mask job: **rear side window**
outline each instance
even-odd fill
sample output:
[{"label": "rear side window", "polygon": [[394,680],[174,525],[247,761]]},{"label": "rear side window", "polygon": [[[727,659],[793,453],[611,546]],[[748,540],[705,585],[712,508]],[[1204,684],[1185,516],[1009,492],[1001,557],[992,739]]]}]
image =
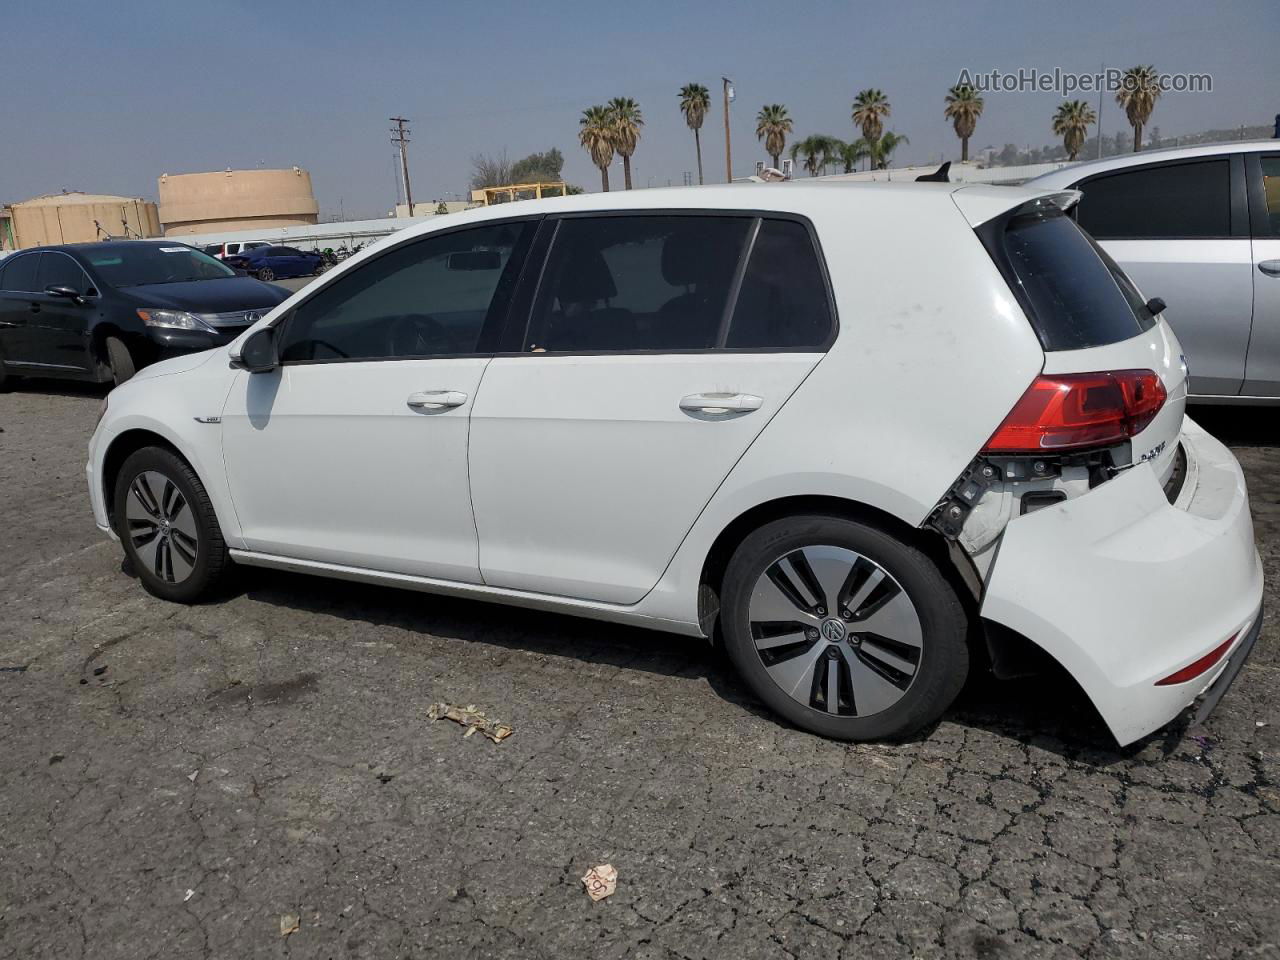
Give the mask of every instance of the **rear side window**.
[{"label": "rear side window", "polygon": [[1138,294],[1117,266],[1064,214],[1054,206],[1046,203],[1020,209],[981,227],[979,233],[1030,320],[1046,351],[1072,350],[1107,345],[1134,337],[1154,324],[1154,317],[1140,305]]},{"label": "rear side window", "polygon": [[820,349],[830,341],[834,326],[825,278],[808,231],[800,222],[780,220],[764,220],[754,243],[725,344],[729,348],[761,348],[783,350]]},{"label": "rear side window", "polygon": [[1079,184],[1083,194],[1076,214],[1079,224],[1097,239],[1182,238],[1231,237],[1229,160],[1221,159],[1161,165],[1096,177]]},{"label": "rear side window", "polygon": [[753,219],[744,217],[690,216],[605,216],[565,219],[559,223],[533,311],[525,348],[533,352],[620,352],[709,349],[717,345],[735,275]]},{"label": "rear side window", "polygon": [[35,291],[37,264],[41,254],[36,253],[7,258],[0,266],[3,266],[3,272],[0,276],[0,289],[11,291],[28,292]]}]

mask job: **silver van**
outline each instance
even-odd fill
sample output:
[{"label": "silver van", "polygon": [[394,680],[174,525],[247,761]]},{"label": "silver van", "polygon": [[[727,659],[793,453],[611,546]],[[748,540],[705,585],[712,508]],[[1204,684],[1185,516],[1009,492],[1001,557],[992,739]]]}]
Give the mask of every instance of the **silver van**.
[{"label": "silver van", "polygon": [[1072,214],[1138,285],[1144,297],[1159,297],[1167,303],[1166,316],[1182,344],[1190,369],[1192,398],[1207,403],[1280,403],[1280,139],[1150,151],[1073,165],[1037,178],[1027,185],[1039,188],[1077,188],[1084,194]]}]

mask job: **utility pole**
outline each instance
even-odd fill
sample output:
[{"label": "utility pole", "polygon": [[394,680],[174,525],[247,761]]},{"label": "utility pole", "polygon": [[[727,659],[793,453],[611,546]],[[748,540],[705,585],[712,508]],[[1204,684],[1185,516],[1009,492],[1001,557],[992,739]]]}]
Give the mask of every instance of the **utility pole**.
[{"label": "utility pole", "polygon": [[732,182],[732,166],[730,132],[729,106],[734,96],[731,78],[722,77],[723,84],[724,110],[725,152],[726,164],[726,182]]},{"label": "utility pole", "polygon": [[407,161],[407,145],[410,141],[409,137],[410,131],[405,128],[406,118],[392,116],[391,121],[398,125],[391,130],[393,144],[397,145],[399,150],[407,204],[410,218],[414,216],[414,205],[412,197]]}]

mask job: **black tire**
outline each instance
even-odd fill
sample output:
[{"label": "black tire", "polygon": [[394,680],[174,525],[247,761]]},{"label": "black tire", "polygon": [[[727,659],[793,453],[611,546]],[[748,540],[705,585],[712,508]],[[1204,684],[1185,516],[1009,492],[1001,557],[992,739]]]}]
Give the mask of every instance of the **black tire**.
[{"label": "black tire", "polygon": [[[725,574],[721,618],[726,651],[746,684],[770,708],[803,729],[834,739],[852,741],[905,739],[940,717],[961,691],[969,671],[968,616],[954,589],[924,552],[876,527],[834,516],[799,515],[770,522],[747,536],[732,556]],[[920,641],[914,670],[895,703],[864,716],[858,716],[851,685],[850,670],[865,666],[877,640],[874,634],[857,634],[857,611],[845,615],[847,636],[835,625],[831,631],[841,638],[829,641],[825,619],[819,630],[798,628],[802,639],[792,645],[759,652],[755,633],[776,629],[779,636],[796,631],[751,623],[752,595],[768,570],[776,575],[776,564],[804,548],[853,552],[883,570],[880,590],[896,597],[903,593],[914,608]],[[826,703],[824,682],[816,678],[810,688],[799,684],[797,697],[783,690],[763,661],[791,656],[793,649],[820,659],[805,662],[825,664],[827,657],[837,662],[829,669],[838,682],[837,709],[851,715],[835,715],[814,705]],[[889,671],[900,688],[905,675]],[[851,572],[843,590],[861,574]]]},{"label": "black tire", "polygon": [[[130,454],[116,476],[114,495],[114,519],[127,559],[148,592],[159,598],[173,602],[190,604],[213,597],[229,575],[232,564],[212,506],[203,484],[188,464],[170,450],[160,447],[147,447]],[[131,521],[130,513],[139,515],[139,507],[147,514],[162,519],[167,512],[166,505],[179,503],[162,484],[150,482],[151,502],[161,509],[153,512],[135,490],[134,483],[141,477],[154,478],[157,474],[172,485],[192,517],[196,541],[194,549],[189,549],[188,537],[178,540],[180,508],[173,509],[163,529],[172,539],[167,567],[163,560],[165,543],[148,553],[146,543],[139,544],[147,532],[146,521]]]},{"label": "black tire", "polygon": [[119,386],[133,377],[136,372],[136,364],[126,344],[117,337],[107,337],[105,341],[105,347],[111,380],[115,385]]},{"label": "black tire", "polygon": [[258,271],[257,278],[264,282],[270,282],[274,280],[275,276],[273,270],[270,268],[263,268]]}]

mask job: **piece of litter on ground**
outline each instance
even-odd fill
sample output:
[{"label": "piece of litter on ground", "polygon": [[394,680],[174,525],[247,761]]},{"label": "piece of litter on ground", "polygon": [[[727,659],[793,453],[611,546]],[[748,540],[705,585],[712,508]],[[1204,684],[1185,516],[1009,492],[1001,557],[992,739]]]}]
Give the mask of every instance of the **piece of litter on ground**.
[{"label": "piece of litter on ground", "polygon": [[593,901],[599,901],[611,895],[616,891],[617,877],[617,871],[610,863],[591,868],[581,879],[587,892]]},{"label": "piece of litter on ground", "polygon": [[1255,727],[1260,728],[1267,726],[1267,722],[1263,721],[1255,721]]},{"label": "piece of litter on ground", "polygon": [[472,703],[463,707],[442,703],[434,703],[427,710],[427,717],[433,721],[444,718],[459,724],[467,728],[463,738],[469,737],[478,731],[495,743],[499,743],[513,733],[514,729],[510,724],[489,718]]},{"label": "piece of litter on ground", "polygon": [[186,776],[188,780],[194,783],[198,776],[199,771],[197,769]]},{"label": "piece of litter on ground", "polygon": [[280,916],[280,935],[283,937],[287,936],[298,930],[300,926],[300,919],[298,915],[285,914]]},{"label": "piece of litter on ground", "polygon": [[195,890],[191,889],[187,889],[184,896],[183,901],[184,903],[190,900],[194,895]]}]

